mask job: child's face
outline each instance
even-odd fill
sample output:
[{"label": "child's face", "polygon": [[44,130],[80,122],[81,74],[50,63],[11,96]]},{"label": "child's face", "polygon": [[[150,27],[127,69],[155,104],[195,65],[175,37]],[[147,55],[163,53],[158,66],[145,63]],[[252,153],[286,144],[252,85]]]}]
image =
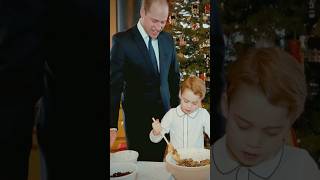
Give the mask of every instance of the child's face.
[{"label": "child's face", "polygon": [[200,96],[195,94],[189,89],[185,89],[181,94],[180,92],[180,100],[181,108],[183,112],[189,114],[193,112],[198,108],[200,107],[201,100]]},{"label": "child's face", "polygon": [[273,105],[269,103],[264,94],[255,88],[244,85],[243,84],[233,96],[228,107],[226,96],[223,100],[223,111],[227,121],[226,131],[227,145],[230,153],[233,158],[242,164],[248,166],[256,165],[263,161],[270,159],[279,151],[283,144],[286,136],[291,126],[291,124],[287,114],[287,108]]}]

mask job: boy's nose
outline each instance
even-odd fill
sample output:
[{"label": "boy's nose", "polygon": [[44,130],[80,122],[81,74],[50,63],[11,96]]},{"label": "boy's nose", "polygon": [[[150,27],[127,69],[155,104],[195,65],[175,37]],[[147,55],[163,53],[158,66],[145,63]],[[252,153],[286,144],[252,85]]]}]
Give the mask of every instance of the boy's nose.
[{"label": "boy's nose", "polygon": [[247,138],[246,142],[247,146],[253,149],[257,149],[261,147],[262,141],[262,135],[261,137],[260,133],[255,133],[251,135],[249,135],[251,136]]},{"label": "boy's nose", "polygon": [[187,107],[189,109],[193,106],[190,104],[188,104]]}]

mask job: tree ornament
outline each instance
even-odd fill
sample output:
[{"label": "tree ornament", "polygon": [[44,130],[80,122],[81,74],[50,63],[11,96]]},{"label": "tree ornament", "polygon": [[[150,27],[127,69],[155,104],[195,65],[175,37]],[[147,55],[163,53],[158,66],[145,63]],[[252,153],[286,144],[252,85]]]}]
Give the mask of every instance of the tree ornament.
[{"label": "tree ornament", "polygon": [[169,23],[174,26],[176,26],[176,16],[177,18],[176,13],[172,13],[172,14],[169,18]]},{"label": "tree ornament", "polygon": [[191,28],[193,29],[191,30],[196,30],[200,28],[200,24],[198,23],[193,23]]},{"label": "tree ornament", "polygon": [[204,8],[205,14],[210,14],[211,8],[211,7],[210,3],[206,3],[208,4],[205,4]]},{"label": "tree ornament", "polygon": [[179,46],[185,46],[186,44],[186,43],[184,35],[181,35],[179,39]]},{"label": "tree ornament", "polygon": [[194,42],[198,42],[199,40],[200,39],[196,36],[192,38],[193,43]]},{"label": "tree ornament", "polygon": [[177,58],[181,61],[184,61],[185,60],[184,55],[184,54],[180,52],[177,54]]},{"label": "tree ornament", "polygon": [[206,24],[208,22],[209,18],[210,17],[204,14],[203,16],[203,20]]},{"label": "tree ornament", "polygon": [[195,16],[199,15],[199,5],[197,4],[192,4],[192,14]]}]

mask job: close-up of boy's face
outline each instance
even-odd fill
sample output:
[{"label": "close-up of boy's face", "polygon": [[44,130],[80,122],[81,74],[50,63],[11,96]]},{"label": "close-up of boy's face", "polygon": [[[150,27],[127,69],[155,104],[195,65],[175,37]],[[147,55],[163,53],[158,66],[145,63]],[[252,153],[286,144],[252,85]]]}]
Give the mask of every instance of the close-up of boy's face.
[{"label": "close-up of boy's face", "polygon": [[285,138],[291,126],[291,122],[288,117],[288,112],[287,108],[270,104],[266,97],[261,91],[256,88],[245,85],[241,85],[228,101],[226,95],[223,100],[223,113],[227,120],[226,131],[226,139],[228,148],[231,156],[237,161],[246,166],[253,166],[258,164],[273,157],[278,153],[282,146]]},{"label": "close-up of boy's face", "polygon": [[195,94],[189,89],[185,89],[180,95],[180,102],[182,111],[188,114],[189,114],[195,111],[200,106],[201,100],[200,96]]}]

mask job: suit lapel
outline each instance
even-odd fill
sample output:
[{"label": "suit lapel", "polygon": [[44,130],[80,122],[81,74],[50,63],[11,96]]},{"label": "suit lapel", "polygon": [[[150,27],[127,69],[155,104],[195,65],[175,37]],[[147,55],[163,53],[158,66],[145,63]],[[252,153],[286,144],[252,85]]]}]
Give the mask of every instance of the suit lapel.
[{"label": "suit lapel", "polygon": [[133,29],[134,37],[134,39],[138,47],[138,48],[143,55],[146,63],[149,70],[153,72],[154,75],[158,77],[166,74],[167,68],[166,64],[167,64],[166,59],[168,59],[168,55],[166,47],[165,40],[163,39],[163,35],[161,32],[158,37],[159,56],[160,74],[154,69],[150,58],[149,55],[148,49],[136,25]]},{"label": "suit lapel", "polygon": [[[136,25],[133,29],[134,39],[138,47],[138,48],[143,55],[145,60],[148,60],[149,58],[148,50],[142,37]],[[152,65],[151,62],[150,65]]]},{"label": "suit lapel", "polygon": [[159,56],[160,73],[160,78],[163,78],[164,75],[168,73],[166,73],[167,69],[167,65],[166,67],[167,62],[166,62],[168,58],[167,55],[167,49],[165,48],[165,44],[166,45],[162,35],[161,32],[158,37]]},{"label": "suit lapel", "polygon": [[159,73],[155,72],[150,58],[149,55],[148,49],[138,29],[136,25],[133,29],[133,32],[134,36],[133,36],[139,50],[143,55],[145,62],[148,68],[147,69],[151,71],[156,75]]}]

